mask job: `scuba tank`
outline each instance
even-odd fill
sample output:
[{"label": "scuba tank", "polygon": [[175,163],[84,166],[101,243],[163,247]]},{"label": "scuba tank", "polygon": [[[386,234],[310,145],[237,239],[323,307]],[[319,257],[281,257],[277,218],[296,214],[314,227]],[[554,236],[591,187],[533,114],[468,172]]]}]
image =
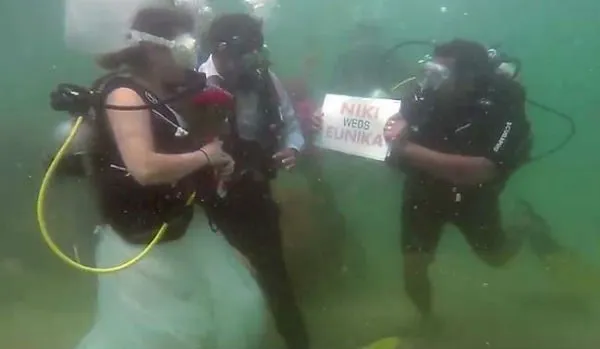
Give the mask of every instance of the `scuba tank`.
[{"label": "scuba tank", "polygon": [[69,119],[61,121],[55,128],[53,134],[53,140],[54,144],[53,151],[47,162],[46,167],[50,166],[59,150],[66,144],[61,155],[61,160],[56,169],[57,176],[80,177],[84,177],[91,174],[91,166],[89,156],[93,148],[95,133],[93,113],[94,98],[95,92],[84,87],[70,84],[61,84],[50,94],[51,106],[55,111],[63,111],[69,113]]},{"label": "scuba tank", "polygon": [[[57,169],[57,176],[82,177],[91,175],[92,171],[89,159],[90,152],[93,148],[94,134],[94,127],[89,122],[85,121],[77,125],[77,130],[63,155],[62,161]],[[55,128],[53,135],[53,141],[55,145],[53,153],[63,145],[73,131],[76,126],[76,118],[70,118],[59,123]],[[48,162],[54,160],[51,156]]]},{"label": "scuba tank", "polygon": [[488,56],[490,62],[494,68],[496,73],[507,77],[514,80],[518,78],[520,74],[521,70],[521,63],[519,59],[512,57],[500,52],[495,48],[489,48],[488,51]]}]

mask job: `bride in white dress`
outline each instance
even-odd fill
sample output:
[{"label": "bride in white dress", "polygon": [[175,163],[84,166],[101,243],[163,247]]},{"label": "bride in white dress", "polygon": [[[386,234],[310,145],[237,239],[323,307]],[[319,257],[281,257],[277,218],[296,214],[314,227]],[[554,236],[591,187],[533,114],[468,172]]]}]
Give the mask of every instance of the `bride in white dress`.
[{"label": "bride in white dress", "polygon": [[[198,207],[194,209],[194,217],[182,237],[158,244],[136,264],[119,272],[99,275],[96,316],[91,329],[78,344],[78,349],[259,349],[266,326],[266,306],[261,290],[248,267],[235,249],[220,235],[211,229],[205,211]],[[232,161],[217,142],[188,153],[157,153],[154,148],[163,149],[168,145],[163,138],[182,136],[161,129],[175,125],[178,131],[186,125],[171,108],[173,118],[164,123],[154,121],[155,115],[148,110],[124,111],[106,109],[101,113],[104,129],[112,143],[112,157],[120,162],[121,176],[112,174],[98,191],[107,221],[115,221],[113,215],[125,222],[129,219],[140,221],[153,216],[140,197],[157,185],[164,188],[204,168],[219,171],[232,167]],[[114,87],[107,94],[106,102],[111,105],[137,106],[144,102],[144,88],[165,99],[166,92],[160,90],[175,77],[184,78],[181,52],[173,50],[177,38],[194,31],[193,19],[189,13],[166,8],[145,9],[133,12],[134,21],[126,27],[136,31],[139,40],[133,43],[106,45],[118,49],[104,58],[104,67],[112,66],[115,70],[125,68],[132,72],[132,83]],[[67,0],[67,37],[69,42],[86,50],[97,50],[99,54],[102,49],[93,45],[93,40],[102,36],[121,32],[115,27],[131,20],[123,12],[132,11],[141,0]],[[96,266],[101,268],[118,265],[138,254],[146,245],[127,242],[123,230],[110,223],[97,228]],[[107,202],[132,206],[136,213],[120,211]],[[111,26],[111,12],[120,24]],[[103,45],[110,41],[118,42],[116,38],[105,38]],[[131,86],[142,86],[142,93]],[[100,176],[110,170],[106,165]],[[120,186],[115,190],[115,180]],[[131,191],[142,195],[127,194]]]}]

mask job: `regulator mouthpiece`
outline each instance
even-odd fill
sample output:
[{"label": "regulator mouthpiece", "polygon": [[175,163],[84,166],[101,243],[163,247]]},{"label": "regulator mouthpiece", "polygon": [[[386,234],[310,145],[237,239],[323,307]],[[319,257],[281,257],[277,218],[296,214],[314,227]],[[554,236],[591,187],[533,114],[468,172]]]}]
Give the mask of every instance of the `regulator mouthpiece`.
[{"label": "regulator mouthpiece", "polygon": [[451,74],[450,69],[442,64],[431,61],[425,61],[423,64],[423,76],[419,84],[422,89],[438,90],[443,83],[448,80]]}]

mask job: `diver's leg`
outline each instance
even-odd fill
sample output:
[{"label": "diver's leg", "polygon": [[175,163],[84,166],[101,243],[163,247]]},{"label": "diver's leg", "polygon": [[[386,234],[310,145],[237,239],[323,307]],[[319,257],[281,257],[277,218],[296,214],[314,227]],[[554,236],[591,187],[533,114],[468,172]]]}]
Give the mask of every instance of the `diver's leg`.
[{"label": "diver's leg", "polygon": [[502,226],[499,204],[496,200],[491,202],[474,202],[468,205],[455,220],[455,222],[473,249],[482,260],[491,266],[499,267],[504,265],[519,253],[525,243],[529,243],[534,253],[543,261],[548,257],[560,252],[562,248],[550,233],[550,228],[544,219],[534,211],[532,206],[527,202],[521,201],[519,205],[519,217],[510,225]]},{"label": "diver's leg", "polygon": [[505,228],[502,226],[501,217],[498,200],[478,200],[473,202],[463,204],[459,213],[452,221],[459,229],[473,250],[482,261],[493,267],[499,267],[503,266],[511,260],[520,252],[526,237],[525,232],[517,226]]},{"label": "diver's leg", "polygon": [[282,233],[279,223],[279,213],[275,202],[271,201],[266,205],[271,206],[270,212],[265,217],[264,225],[260,229],[264,229],[264,238],[257,241],[260,246],[260,254],[253,259],[274,316],[278,330],[284,339],[289,349],[309,349],[308,333],[303,316],[294,292],[293,285],[285,264],[282,242]]},{"label": "diver's leg", "polygon": [[[244,215],[235,215],[230,219],[236,222],[230,228],[237,231],[225,235],[234,237],[236,247],[247,257],[256,271],[258,279],[265,293],[276,323],[278,331],[285,341],[289,349],[307,349],[309,345],[308,334],[301,311],[294,293],[293,286],[286,267],[284,259],[282,241],[282,234],[279,223],[279,210],[271,195],[268,186],[264,186],[260,195],[256,193],[246,200],[246,211]],[[256,184],[255,190],[259,189],[260,184]]]},{"label": "diver's leg", "polygon": [[534,211],[533,207],[527,201],[520,201],[518,216],[511,225],[502,226],[498,200],[493,202],[478,202],[471,205],[456,219],[455,223],[461,230],[467,240],[479,257],[490,266],[497,267],[503,266],[513,258],[521,250],[525,243],[528,243],[535,255],[545,263],[549,257],[561,252],[563,248],[551,234],[550,228],[544,219]]},{"label": "diver's leg", "polygon": [[442,229],[444,222],[444,217],[435,211],[427,208],[425,204],[421,206],[406,199],[403,204],[402,213],[402,224],[401,241],[403,253],[403,271],[405,282],[405,289],[409,297],[424,318],[429,318],[432,314],[432,287],[428,273],[428,269],[434,258],[435,251],[441,236]]},{"label": "diver's leg", "polygon": [[539,259],[544,268],[544,271],[550,274],[563,294],[575,297],[579,300],[589,300],[593,301],[597,300],[600,292],[600,274],[596,266],[583,258],[577,251],[559,243],[553,236],[551,228],[544,218],[534,211],[532,205],[525,201],[520,201],[521,216],[518,221],[522,227],[528,234],[528,241],[534,253]]},{"label": "diver's leg", "polygon": [[528,238],[530,246],[535,255],[542,260],[544,260],[548,257],[564,251],[564,247],[560,245],[558,241],[552,235],[550,226],[548,224],[545,219],[538,214],[530,203],[524,200],[519,200],[519,206],[521,217],[517,220],[518,228],[525,232]]}]

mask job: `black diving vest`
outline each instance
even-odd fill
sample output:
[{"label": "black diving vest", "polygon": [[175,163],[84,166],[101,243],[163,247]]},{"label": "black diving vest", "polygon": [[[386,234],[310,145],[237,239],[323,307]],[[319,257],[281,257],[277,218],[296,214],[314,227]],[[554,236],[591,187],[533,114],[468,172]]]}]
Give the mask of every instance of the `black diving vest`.
[{"label": "black diving vest", "polygon": [[[273,80],[269,73],[263,73],[258,80],[254,91],[258,96],[258,112],[262,115],[260,128],[263,139],[267,145],[262,145],[256,141],[242,139],[239,135],[237,115],[234,111],[229,119],[230,131],[228,136],[224,138],[224,150],[231,154],[236,163],[235,178],[243,177],[247,174],[258,174],[267,179],[274,179],[276,175],[276,167],[272,158],[279,148],[279,134],[283,125],[279,97]],[[212,76],[207,79],[209,83],[223,88],[232,94],[237,104],[236,87],[228,85],[220,76]]]},{"label": "black diving vest", "polygon": [[[147,244],[153,239],[163,223],[167,222],[169,226],[160,242],[176,240],[184,235],[193,216],[193,207],[185,204],[194,192],[201,196],[209,196],[213,192],[214,181],[209,170],[199,171],[173,184],[142,186],[130,175],[125,167],[103,108],[99,108],[95,113],[95,131],[94,150],[91,157],[92,167],[92,182],[97,191],[99,206],[104,223],[110,224],[123,239],[134,244]],[[112,76],[101,83],[100,94],[101,100],[106,102],[106,97],[114,90],[125,87],[136,91],[147,105],[151,105],[151,128],[156,152],[166,154],[187,153],[198,149],[198,145],[194,143],[185,128],[184,122],[170,106],[158,104],[158,98],[151,92],[136,83],[128,76]],[[202,197],[195,202],[202,202]]]}]

